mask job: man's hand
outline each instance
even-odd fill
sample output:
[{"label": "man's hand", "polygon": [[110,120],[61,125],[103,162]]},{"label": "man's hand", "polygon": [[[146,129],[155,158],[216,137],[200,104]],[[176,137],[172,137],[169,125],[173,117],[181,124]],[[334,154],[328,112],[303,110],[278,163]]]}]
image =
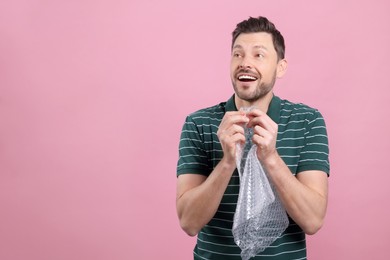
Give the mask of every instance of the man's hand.
[{"label": "man's hand", "polygon": [[247,127],[253,127],[253,137],[252,142],[257,145],[258,149],[257,148],[257,153],[258,159],[262,162],[269,160],[275,159],[275,156],[278,156],[276,148],[276,142],[278,130],[278,125],[265,113],[258,109],[254,109],[247,113],[249,120]]},{"label": "man's hand", "polygon": [[224,160],[230,164],[235,164],[236,144],[239,142],[245,143],[245,137],[244,132],[243,125],[249,122],[249,120],[245,113],[240,111],[235,111],[233,112],[227,112],[224,116],[217,132],[218,137],[222,147],[224,155],[222,160]]}]

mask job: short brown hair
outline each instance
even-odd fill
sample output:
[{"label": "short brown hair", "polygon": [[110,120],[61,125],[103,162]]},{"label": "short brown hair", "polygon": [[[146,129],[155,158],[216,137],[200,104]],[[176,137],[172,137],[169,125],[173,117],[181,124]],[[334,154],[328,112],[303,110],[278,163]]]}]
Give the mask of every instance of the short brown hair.
[{"label": "short brown hair", "polygon": [[285,46],[284,39],[280,32],[276,28],[274,24],[264,17],[260,16],[261,17],[255,18],[251,17],[248,19],[238,23],[235,29],[232,34],[232,49],[234,44],[234,43],[238,36],[242,33],[250,33],[263,32],[270,33],[272,36],[274,47],[277,53],[278,59],[284,59],[285,55]]}]

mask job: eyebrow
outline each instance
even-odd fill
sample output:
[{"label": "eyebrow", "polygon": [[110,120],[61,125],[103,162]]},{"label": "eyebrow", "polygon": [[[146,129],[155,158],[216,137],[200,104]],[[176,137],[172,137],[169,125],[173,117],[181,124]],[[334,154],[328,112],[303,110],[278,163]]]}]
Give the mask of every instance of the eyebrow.
[{"label": "eyebrow", "polygon": [[259,49],[263,49],[267,51],[268,51],[268,48],[266,46],[262,45],[255,45],[254,48]]},{"label": "eyebrow", "polygon": [[[263,45],[255,45],[254,48],[257,49],[263,49],[267,51],[268,51],[267,47]],[[234,45],[232,49],[243,49],[243,47],[241,45],[237,44],[235,45]]]}]

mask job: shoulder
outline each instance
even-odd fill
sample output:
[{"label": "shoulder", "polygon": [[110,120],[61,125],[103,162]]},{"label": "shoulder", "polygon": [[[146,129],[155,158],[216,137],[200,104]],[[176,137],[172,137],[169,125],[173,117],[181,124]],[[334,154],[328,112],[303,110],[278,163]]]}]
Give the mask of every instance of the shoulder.
[{"label": "shoulder", "polygon": [[324,119],[318,109],[314,108],[302,103],[295,103],[285,99],[281,99],[281,103],[280,116],[281,122],[286,121],[293,121],[295,122],[300,121],[304,121],[308,123],[319,118]]},{"label": "shoulder", "polygon": [[219,104],[198,110],[192,113],[187,116],[187,121],[189,121],[193,122],[198,125],[201,124],[208,122],[208,123],[212,121],[220,122],[225,114],[225,110],[226,102],[221,102]]},{"label": "shoulder", "polygon": [[301,115],[312,115],[316,113],[318,113],[318,109],[314,108],[302,103],[295,103],[290,101],[286,99],[281,99],[281,112],[282,114]]}]

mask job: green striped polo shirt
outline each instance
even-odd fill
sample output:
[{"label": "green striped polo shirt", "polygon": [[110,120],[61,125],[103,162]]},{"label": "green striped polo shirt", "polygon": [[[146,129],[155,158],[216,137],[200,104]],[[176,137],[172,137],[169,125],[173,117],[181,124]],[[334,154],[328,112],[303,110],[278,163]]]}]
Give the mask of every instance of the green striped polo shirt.
[{"label": "green striped polo shirt", "polygon": [[[329,174],[328,141],[324,119],[318,110],[309,107],[303,104],[296,104],[273,95],[267,115],[278,124],[278,132],[276,146],[279,154],[294,175],[306,170],[320,170]],[[187,117],[182,130],[179,147],[179,158],[177,168],[177,175],[184,174],[200,174],[208,176],[223,157],[223,151],[217,135],[218,127],[226,111],[237,111],[233,95],[228,101],[193,113]],[[241,249],[235,244],[232,232],[233,219],[239,192],[239,176],[236,168],[231,178],[215,216],[198,232],[197,243],[194,249],[194,259],[208,259],[239,260]],[[281,236],[265,250],[252,259],[266,259],[279,260],[306,259],[306,245],[305,234],[302,229],[289,217],[289,226]]]}]

